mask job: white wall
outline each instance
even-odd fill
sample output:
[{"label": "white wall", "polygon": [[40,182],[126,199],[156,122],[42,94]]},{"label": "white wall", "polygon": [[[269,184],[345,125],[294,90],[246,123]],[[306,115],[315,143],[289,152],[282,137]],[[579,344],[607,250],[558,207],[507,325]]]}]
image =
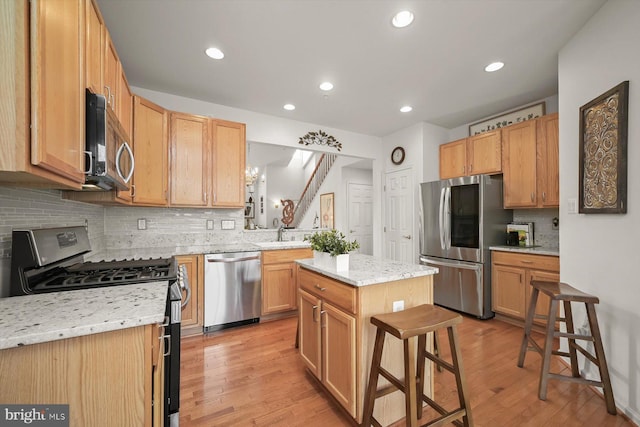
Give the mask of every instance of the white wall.
[{"label": "white wall", "polygon": [[[640,39],[640,2],[633,0],[609,0],[559,53],[560,175],[560,243],[561,280],[600,297],[597,311],[617,406],[638,423],[640,419],[640,285],[638,279],[640,228],[640,145],[640,57],[637,44]],[[567,199],[578,199],[579,107],[625,80],[630,80],[628,139],[628,214],[568,214]],[[581,326],[583,322],[579,320],[576,325]]]}]

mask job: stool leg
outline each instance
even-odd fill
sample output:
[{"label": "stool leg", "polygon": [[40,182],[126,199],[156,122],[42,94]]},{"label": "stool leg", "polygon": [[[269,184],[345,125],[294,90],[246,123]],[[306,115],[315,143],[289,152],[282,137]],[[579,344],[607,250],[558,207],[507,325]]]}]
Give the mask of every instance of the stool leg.
[{"label": "stool leg", "polygon": [[417,419],[421,419],[422,417],[423,402],[422,397],[424,394],[425,366],[426,360],[425,354],[426,350],[426,345],[427,339],[426,334],[418,336],[418,345],[416,362],[417,378],[416,385],[417,407]]},{"label": "stool leg", "polygon": [[[572,372],[572,376],[576,378],[580,377],[578,365],[576,348],[575,339],[569,338],[568,343],[570,359],[570,363]],[[571,305],[571,301],[564,301],[564,307],[565,321],[567,333],[571,334],[575,334]]]},{"label": "stool leg", "polygon": [[452,359],[452,363],[455,368],[454,374],[455,374],[459,400],[460,406],[465,409],[466,414],[463,418],[463,425],[466,427],[473,427],[474,425],[471,413],[471,407],[466,386],[466,378],[464,373],[456,327],[454,325],[447,328],[451,351]]},{"label": "stool leg", "polygon": [[526,319],[523,339],[521,344],[519,356],[517,366],[521,368],[523,367],[525,358],[529,343],[535,311],[538,297],[539,291],[535,286],[532,291],[530,304]]},{"label": "stool leg", "polygon": [[385,331],[381,329],[377,329],[375,342],[370,371],[370,375],[364,402],[362,427],[370,427],[376,395],[379,372],[384,345]]},{"label": "stool leg", "polygon": [[[434,350],[433,354],[436,356],[440,357],[439,348],[440,347],[438,335],[437,330],[436,330],[434,331],[433,332],[433,346]],[[439,372],[443,372],[443,367],[439,364],[437,364],[437,369]]]},{"label": "stool leg", "polygon": [[415,359],[416,343],[417,337],[411,337],[403,340],[404,348],[405,387],[406,420],[406,425],[410,427],[418,427],[417,416],[417,405],[416,392],[417,388],[416,383],[416,370]]},{"label": "stool leg", "polygon": [[608,370],[608,368],[602,343],[594,304],[588,302],[586,306],[591,333],[594,339],[594,344],[596,356],[598,363],[599,371],[606,403],[608,413],[616,416],[616,408]]},{"label": "stool leg", "polygon": [[546,400],[546,395],[549,376],[550,363],[555,329],[556,314],[558,309],[558,300],[552,299],[551,302],[548,315],[545,342],[543,352],[543,356],[539,386],[539,400]]}]

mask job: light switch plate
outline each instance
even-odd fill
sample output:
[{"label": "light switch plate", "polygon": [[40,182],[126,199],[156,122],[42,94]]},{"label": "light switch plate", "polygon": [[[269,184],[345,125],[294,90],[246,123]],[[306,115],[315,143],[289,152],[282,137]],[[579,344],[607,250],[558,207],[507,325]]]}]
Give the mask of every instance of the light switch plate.
[{"label": "light switch plate", "polygon": [[404,310],[404,300],[399,300],[401,301],[393,301],[393,307],[392,305],[393,312],[401,311]]},{"label": "light switch plate", "polygon": [[566,201],[568,202],[567,211],[570,214],[576,214],[577,212],[577,200],[574,198],[570,198]]},{"label": "light switch plate", "polygon": [[206,222],[206,229],[209,230],[213,230],[214,226],[214,221],[211,219],[207,219]]},{"label": "light switch plate", "polygon": [[147,226],[146,219],[142,218],[141,218],[137,220],[137,226],[138,230],[146,230]]},{"label": "light switch plate", "polygon": [[221,229],[224,230],[231,230],[235,229],[235,221],[233,220],[221,220]]}]

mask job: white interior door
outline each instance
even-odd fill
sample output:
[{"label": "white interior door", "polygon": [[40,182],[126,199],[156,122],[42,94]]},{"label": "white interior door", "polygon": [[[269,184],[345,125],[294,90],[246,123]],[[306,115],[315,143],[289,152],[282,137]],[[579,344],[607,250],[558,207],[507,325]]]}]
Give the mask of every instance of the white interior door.
[{"label": "white interior door", "polygon": [[348,208],[348,227],[350,240],[357,240],[360,245],[358,253],[373,255],[373,204],[372,185],[349,183],[347,188]]},{"label": "white interior door", "polygon": [[411,263],[415,262],[414,246],[413,241],[414,208],[413,199],[413,173],[412,168],[385,173],[385,217],[384,236],[385,258]]}]

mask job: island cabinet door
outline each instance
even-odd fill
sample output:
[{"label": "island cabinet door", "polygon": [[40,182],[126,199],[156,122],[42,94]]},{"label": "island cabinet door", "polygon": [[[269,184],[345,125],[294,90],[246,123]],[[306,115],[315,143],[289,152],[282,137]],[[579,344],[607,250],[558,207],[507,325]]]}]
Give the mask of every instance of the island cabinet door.
[{"label": "island cabinet door", "polygon": [[321,363],[321,327],[320,320],[321,300],[314,296],[302,290],[299,290],[299,349],[303,360],[309,369],[318,379],[322,380]]},{"label": "island cabinet door", "polygon": [[348,412],[356,419],[356,322],[354,317],[334,307],[330,304],[323,302],[321,315],[322,319],[322,342],[323,376],[322,380],[326,387]]}]

